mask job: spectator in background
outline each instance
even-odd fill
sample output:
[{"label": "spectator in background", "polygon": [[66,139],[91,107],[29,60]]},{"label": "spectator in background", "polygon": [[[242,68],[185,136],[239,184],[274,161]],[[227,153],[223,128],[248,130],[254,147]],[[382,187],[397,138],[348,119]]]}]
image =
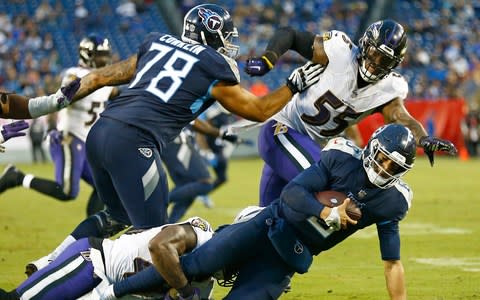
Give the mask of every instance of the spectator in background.
[{"label": "spectator in background", "polygon": [[29,137],[31,142],[31,146],[33,163],[37,163],[41,160],[42,163],[45,163],[47,160],[45,152],[42,146],[42,144],[46,130],[46,124],[44,118],[37,118],[33,119],[31,125],[30,124]]},{"label": "spectator in background", "polygon": [[116,11],[115,9],[116,14],[120,16],[120,29],[125,32],[129,30],[132,24],[133,20],[137,15],[137,13],[136,6],[134,2],[129,0],[121,0],[120,4],[117,6]]},{"label": "spectator in background", "polygon": [[480,138],[480,112],[476,109],[471,109],[468,113],[462,122],[461,127],[465,142],[468,152],[471,157],[478,157],[478,146]]},{"label": "spectator in background", "polygon": [[49,20],[51,12],[53,10],[48,0],[44,0],[38,7],[35,11],[34,19],[37,23],[41,23]]},{"label": "spectator in background", "polygon": [[49,32],[47,32],[43,38],[43,42],[41,48],[42,50],[47,52],[51,51],[54,47],[54,43],[52,34]]},{"label": "spectator in background", "polygon": [[74,22],[74,29],[76,34],[78,35],[82,35],[85,31],[88,21],[89,16],[89,12],[87,8],[84,5],[84,4],[83,0],[76,0],[75,2],[74,17],[75,17]]}]

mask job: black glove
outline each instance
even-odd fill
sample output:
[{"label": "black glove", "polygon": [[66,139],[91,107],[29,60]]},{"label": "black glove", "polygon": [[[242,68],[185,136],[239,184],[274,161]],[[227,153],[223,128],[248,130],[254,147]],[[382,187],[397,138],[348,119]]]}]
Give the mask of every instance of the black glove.
[{"label": "black glove", "polygon": [[457,150],[453,143],[447,140],[443,140],[432,136],[424,136],[420,138],[420,144],[423,148],[425,153],[428,157],[431,165],[432,167],[434,164],[434,152],[436,151],[449,152],[447,153],[451,155],[455,155],[457,154]]},{"label": "black glove", "polygon": [[321,64],[315,64],[309,61],[304,65],[295,69],[287,79],[286,86],[291,90],[293,94],[302,92],[309,87],[317,82],[318,82],[320,74],[323,72],[324,68]]},{"label": "black glove", "polygon": [[222,126],[219,130],[219,137],[223,140],[227,141],[233,144],[235,144],[237,143],[239,139],[238,135],[234,134],[230,132],[228,126],[224,127]]}]

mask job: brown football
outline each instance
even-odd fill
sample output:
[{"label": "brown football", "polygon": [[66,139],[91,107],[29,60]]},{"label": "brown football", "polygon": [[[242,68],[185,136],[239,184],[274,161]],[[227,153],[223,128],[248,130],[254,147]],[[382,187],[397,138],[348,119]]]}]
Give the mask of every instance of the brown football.
[{"label": "brown football", "polygon": [[[332,191],[326,191],[316,192],[315,195],[318,201],[325,206],[331,207],[335,207],[341,205],[347,197],[344,193],[336,191],[330,190]],[[347,215],[354,220],[358,220],[362,217],[362,213],[355,203],[351,200],[346,209]]]}]

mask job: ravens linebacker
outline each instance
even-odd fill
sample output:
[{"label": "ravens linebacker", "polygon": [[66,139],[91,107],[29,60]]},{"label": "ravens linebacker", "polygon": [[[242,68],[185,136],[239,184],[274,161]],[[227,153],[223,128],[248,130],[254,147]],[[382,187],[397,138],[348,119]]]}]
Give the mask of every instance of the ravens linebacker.
[{"label": "ravens linebacker", "polygon": [[413,133],[418,146],[422,147],[433,165],[435,150],[456,154],[456,148],[451,142],[428,135],[422,125],[409,114],[403,102],[408,92],[408,85],[403,76],[394,70],[402,61],[407,50],[407,35],[402,25],[393,20],[388,19],[373,23],[366,30],[356,46],[344,32],[332,30],[321,35],[298,31],[290,27],[280,28],[271,38],[262,56],[248,59],[246,65],[246,72],[253,76],[261,76],[270,71],[283,53],[290,49],[296,51],[306,58],[324,67],[319,81],[304,93],[295,95],[293,100],[262,127],[258,140],[260,154],[265,163],[262,173],[260,188],[260,205],[263,206],[278,198],[283,187],[301,171],[320,159],[321,147],[329,139],[338,135],[370,114],[381,113],[386,123],[397,123],[408,127]]}]

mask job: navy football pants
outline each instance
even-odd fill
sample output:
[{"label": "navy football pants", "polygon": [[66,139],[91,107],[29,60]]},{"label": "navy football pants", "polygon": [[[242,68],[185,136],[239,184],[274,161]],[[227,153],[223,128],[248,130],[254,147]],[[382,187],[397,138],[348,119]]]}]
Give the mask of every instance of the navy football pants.
[{"label": "navy football pants", "polygon": [[131,224],[136,228],[149,228],[165,224],[167,219],[168,187],[166,175],[161,163],[159,151],[152,137],[143,130],[109,118],[101,117],[90,130],[86,143],[88,161],[91,167],[95,185],[99,196],[105,204],[113,219],[126,224]]},{"label": "navy football pants", "polygon": [[215,234],[209,241],[188,255],[181,257],[182,268],[188,277],[200,277],[207,276],[225,268],[239,267],[239,274],[233,287],[225,299],[248,299],[263,300],[279,298],[295,272],[281,258],[273,247],[268,237],[268,223],[273,217],[271,207],[268,207],[251,220],[243,223],[229,225]]}]

